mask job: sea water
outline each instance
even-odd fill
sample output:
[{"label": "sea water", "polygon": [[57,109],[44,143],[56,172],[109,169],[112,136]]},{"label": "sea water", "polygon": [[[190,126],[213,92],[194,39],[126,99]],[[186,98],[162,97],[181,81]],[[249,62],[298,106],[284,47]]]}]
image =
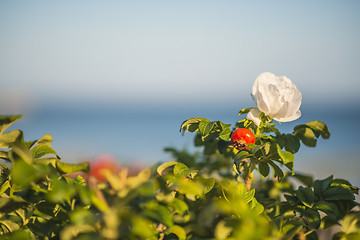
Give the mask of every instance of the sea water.
[{"label": "sea water", "polygon": [[[54,104],[43,106],[30,114],[26,115],[12,126],[11,129],[20,129],[24,131],[25,140],[34,140],[49,132],[53,137],[53,147],[65,162],[77,162],[92,159],[104,153],[113,155],[122,163],[138,162],[145,165],[149,165],[170,160],[171,156],[162,150],[166,147],[185,148],[191,151],[202,150],[193,148],[193,133],[187,133],[183,136],[179,131],[181,123],[185,120],[192,117],[205,117],[212,121],[219,120],[225,123],[234,123],[245,116],[236,116],[239,110],[236,106],[201,107],[183,107],[166,105],[158,106],[115,106],[70,104],[66,105],[59,105]],[[286,133],[292,133],[294,126],[314,120],[320,120],[327,124],[331,133],[330,140],[319,139],[316,148],[310,148],[302,145],[299,152],[295,154],[294,166],[297,171],[311,174],[318,178],[324,178],[332,174],[337,178],[344,178],[349,180],[354,184],[360,186],[360,127],[358,122],[360,118],[360,110],[353,107],[345,107],[341,106],[325,108],[313,105],[306,107],[302,107],[302,115],[298,120],[278,125],[280,131]]]}]

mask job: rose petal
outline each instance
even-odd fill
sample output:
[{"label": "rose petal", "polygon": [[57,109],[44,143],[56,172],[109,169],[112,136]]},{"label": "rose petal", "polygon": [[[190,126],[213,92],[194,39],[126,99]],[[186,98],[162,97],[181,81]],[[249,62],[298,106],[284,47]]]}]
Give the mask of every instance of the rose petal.
[{"label": "rose petal", "polygon": [[263,96],[259,91],[257,95],[257,100],[256,102],[260,111],[265,113],[265,115],[268,115],[270,112],[270,110],[264,98],[263,97]]},{"label": "rose petal", "polygon": [[248,113],[246,117],[247,119],[253,121],[258,127],[260,123],[261,122],[259,116],[260,118],[261,112],[258,108],[253,108],[255,109],[251,109]]},{"label": "rose petal", "polygon": [[288,117],[281,118],[277,119],[273,118],[276,120],[280,122],[286,122],[293,121],[297,119],[301,116],[301,112],[299,109],[296,113]]},{"label": "rose petal", "polygon": [[[266,72],[259,75],[256,79],[253,86],[252,93],[253,98],[255,102],[258,105],[258,109],[266,115],[271,117],[279,121],[291,121],[296,119],[301,116],[301,112],[299,110],[302,100],[302,96],[300,92],[292,82],[290,79],[285,76],[280,76],[278,77],[272,73]],[[249,114],[249,118],[252,118],[251,114]]]}]

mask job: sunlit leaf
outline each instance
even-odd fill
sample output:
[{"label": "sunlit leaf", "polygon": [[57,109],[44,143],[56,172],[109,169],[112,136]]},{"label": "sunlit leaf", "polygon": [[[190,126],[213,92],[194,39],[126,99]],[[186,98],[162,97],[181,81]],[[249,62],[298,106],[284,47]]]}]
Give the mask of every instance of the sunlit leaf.
[{"label": "sunlit leaf", "polygon": [[281,150],[280,146],[277,143],[276,147],[277,145],[277,152],[279,155],[281,159],[285,165],[289,163],[292,163],[294,160],[294,155],[290,152]]},{"label": "sunlit leaf", "polygon": [[18,130],[13,130],[5,133],[1,135],[0,136],[0,148],[9,148],[15,143],[19,143],[23,142],[23,133],[22,131],[17,129]]},{"label": "sunlit leaf", "polygon": [[34,158],[38,159],[44,156],[49,155],[55,155],[59,160],[60,158],[60,157],[53,148],[47,145],[43,144],[39,144],[37,145],[31,149],[32,154]]},{"label": "sunlit leaf", "polygon": [[0,116],[0,134],[1,134],[17,120],[23,117],[21,116],[23,115],[16,115],[12,116]]},{"label": "sunlit leaf", "polygon": [[299,137],[303,143],[307,146],[311,147],[315,147],[317,142],[316,136],[315,135],[313,131],[309,126],[305,125],[299,125],[294,128],[294,132],[295,136]]},{"label": "sunlit leaf", "polygon": [[160,165],[157,169],[157,173],[161,176],[164,170],[168,168],[177,164],[179,163],[176,161],[169,161],[167,162],[166,162]]},{"label": "sunlit leaf", "polygon": [[83,162],[74,164],[66,163],[59,161],[57,161],[56,164],[57,168],[63,173],[68,174],[68,173],[72,173],[80,171],[88,172],[90,168],[90,166],[88,162]]},{"label": "sunlit leaf", "polygon": [[322,138],[327,139],[330,137],[330,132],[327,126],[324,122],[318,121],[312,121],[305,124],[313,129],[319,131]]}]

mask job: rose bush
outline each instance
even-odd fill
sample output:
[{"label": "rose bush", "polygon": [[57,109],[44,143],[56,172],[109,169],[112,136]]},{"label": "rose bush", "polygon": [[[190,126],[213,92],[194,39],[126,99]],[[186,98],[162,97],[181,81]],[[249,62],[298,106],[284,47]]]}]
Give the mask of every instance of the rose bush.
[{"label": "rose bush", "polygon": [[266,72],[259,75],[255,81],[252,90],[252,96],[254,100],[258,107],[250,110],[247,116],[247,119],[252,120],[256,125],[260,125],[260,117],[261,113],[280,122],[287,122],[292,121],[298,119],[301,115],[301,111],[299,110],[302,100],[302,96],[300,92],[290,79],[285,76],[276,76],[274,73]]},{"label": "rose bush", "polygon": [[[195,132],[194,145],[202,150],[192,153],[169,148],[164,150],[172,154],[173,160],[145,169],[137,174],[128,174],[127,167],[118,168],[115,159],[102,156],[96,164],[83,163],[71,164],[65,163],[51,146],[52,138],[48,133],[37,140],[26,141],[21,130],[5,130],[22,116],[0,116],[0,205],[0,239],[22,240],[27,239],[65,240],[86,239],[110,240],[125,239],[173,240],[206,239],[226,240],[251,239],[258,240],[319,239],[319,232],[335,226],[337,230],[332,239],[360,239],[360,214],[355,197],[359,189],[346,180],[331,176],[316,181],[310,176],[296,173],[294,169],[294,154],[299,151],[301,144],[314,148],[319,138],[327,139],[331,136],[326,124],[320,121],[313,121],[296,126],[292,133],[283,134],[271,120],[288,121],[300,116],[301,95],[293,84],[285,77],[279,77],[265,72],[254,83],[253,96],[259,107],[257,111],[246,107],[238,115],[258,116],[259,122],[245,118],[232,125],[199,117],[189,119],[183,122],[180,132]],[[88,182],[80,175],[82,171],[100,179],[90,178]]]}]

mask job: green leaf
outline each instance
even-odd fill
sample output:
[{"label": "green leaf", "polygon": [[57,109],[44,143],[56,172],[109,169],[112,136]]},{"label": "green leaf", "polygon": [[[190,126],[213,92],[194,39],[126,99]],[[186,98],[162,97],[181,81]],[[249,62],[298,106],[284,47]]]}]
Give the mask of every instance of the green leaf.
[{"label": "green leaf", "polygon": [[172,233],[176,235],[178,240],[186,240],[187,236],[186,232],[184,228],[178,225],[174,225],[169,229],[168,228],[167,233]]},{"label": "green leaf", "polygon": [[184,215],[188,210],[189,209],[188,206],[185,201],[181,200],[177,198],[175,198],[170,202],[167,204],[175,210],[172,210],[176,213],[178,213],[180,215]]},{"label": "green leaf", "polygon": [[266,156],[268,153],[269,155],[269,153],[271,149],[271,143],[269,142],[265,142],[267,143],[263,144]]},{"label": "green leaf", "polygon": [[253,212],[258,215],[262,213],[264,210],[264,206],[257,201],[256,198],[253,198],[251,202],[250,203],[250,207]]},{"label": "green leaf", "polygon": [[199,122],[207,119],[199,117],[198,117],[196,118],[191,118],[183,122],[180,128],[180,133],[181,131],[184,135],[187,131],[193,132],[197,131],[199,126]]},{"label": "green leaf", "polygon": [[[342,227],[343,232],[345,232],[346,234],[357,233],[359,236],[360,234],[360,213],[358,212],[356,213],[351,213],[346,215],[343,220]],[[352,238],[355,239],[357,238]]]},{"label": "green leaf", "polygon": [[307,210],[303,210],[299,212],[308,219],[310,225],[315,228],[319,228],[320,227],[321,219],[319,212],[313,209],[309,208],[305,209]]},{"label": "green leaf", "polygon": [[315,180],[314,183],[314,193],[319,196],[322,196],[327,188],[328,188],[333,180],[333,176],[332,175],[327,178],[320,180]]},{"label": "green leaf", "polygon": [[142,211],[142,215],[165,225],[168,227],[172,227],[173,225],[173,220],[172,215],[168,208],[159,204],[157,201],[152,201],[144,204],[144,210]]},{"label": "green leaf", "polygon": [[327,139],[329,139],[330,135],[330,134],[329,130],[327,126],[324,122],[318,121],[312,121],[305,124],[310,127],[314,130],[319,131],[322,138]]},{"label": "green leaf", "polygon": [[139,237],[135,239],[153,239],[155,236],[155,229],[152,225],[151,221],[141,216],[137,215],[132,215],[131,218],[132,227],[131,229],[133,234],[137,235]]},{"label": "green leaf", "polygon": [[249,154],[249,152],[245,151],[240,151],[236,154],[235,159],[236,160],[242,161],[240,160],[247,158],[248,158]]},{"label": "green leaf", "polygon": [[16,143],[20,143],[23,142],[23,133],[22,131],[17,129],[18,130],[13,130],[5,133],[2,135],[0,135],[0,148],[10,148],[12,144]]},{"label": "green leaf", "polygon": [[350,189],[340,186],[336,186],[326,189],[323,195],[324,196],[324,200],[355,200],[355,197],[353,193]]},{"label": "green leaf", "polygon": [[53,179],[52,184],[52,189],[47,194],[47,198],[50,202],[57,203],[61,203],[65,201],[70,201],[73,196],[74,196],[76,192],[75,185],[69,184],[61,180]]},{"label": "green leaf", "polygon": [[218,223],[215,228],[215,236],[217,240],[224,240],[228,239],[229,236],[233,229],[231,226],[227,226],[230,225],[225,221],[223,220],[219,222]]},{"label": "green leaf", "polygon": [[217,144],[218,149],[221,154],[225,153],[226,149],[228,148],[230,143],[228,141],[220,140],[219,140]]},{"label": "green leaf", "polygon": [[46,155],[55,155],[58,159],[62,159],[60,157],[53,148],[47,145],[43,144],[38,144],[38,145],[31,149],[32,154],[35,159],[38,159]]},{"label": "green leaf", "polygon": [[313,131],[309,126],[305,125],[299,125],[294,128],[294,132],[295,136],[299,137],[302,142],[307,146],[311,147],[315,147],[317,142],[317,141],[316,137]]},{"label": "green leaf", "polygon": [[24,230],[25,229],[20,229],[7,234],[2,235],[0,238],[2,240],[19,240],[30,239],[34,239],[36,238],[32,236],[30,231],[28,229]]},{"label": "green leaf", "polygon": [[290,152],[281,150],[280,146],[277,144],[276,143],[277,148],[277,152],[279,155],[284,165],[289,164],[287,163],[292,163],[294,160],[294,155]]},{"label": "green leaf", "polygon": [[284,176],[284,173],[283,172],[274,162],[270,160],[271,161],[268,161],[269,164],[272,168],[274,172],[274,177],[277,177],[279,181],[283,181],[282,180]]},{"label": "green leaf", "polygon": [[238,115],[247,114],[251,109],[255,109],[255,107],[247,107],[249,108],[245,108],[241,110],[240,111],[238,114]]},{"label": "green leaf", "polygon": [[165,169],[174,165],[178,164],[178,162],[176,161],[170,161],[166,162],[160,165],[157,169],[157,173],[161,176],[163,172]]},{"label": "green leaf", "polygon": [[313,177],[311,176],[298,173],[296,173],[296,174],[292,176],[304,184],[309,187],[313,186]]},{"label": "green leaf", "polygon": [[301,203],[297,197],[290,195],[284,194],[284,196],[286,199],[288,203],[288,204],[292,205],[296,205],[300,203]]},{"label": "green leaf", "polygon": [[21,227],[18,224],[10,220],[0,220],[0,225],[4,226],[5,228],[6,226],[6,230],[7,228],[9,232],[12,232],[17,230]]},{"label": "green leaf", "polygon": [[335,203],[329,202],[323,200],[319,200],[321,201],[315,203],[313,207],[314,209],[319,210],[327,214],[330,219],[336,221],[337,221],[339,212],[337,207]]},{"label": "green leaf", "polygon": [[39,172],[35,169],[34,165],[28,163],[20,159],[21,160],[15,161],[11,170],[12,174],[12,178],[11,178],[14,184],[21,187],[25,187],[27,186],[33,181],[39,177]]},{"label": "green leaf", "polygon": [[259,164],[259,171],[262,176],[267,177],[269,174],[270,169],[268,163],[263,161],[260,161]]},{"label": "green leaf", "polygon": [[315,196],[314,193],[311,188],[304,188],[300,186],[298,190],[295,191],[295,193],[298,199],[306,206],[310,208],[313,206]]},{"label": "green leaf", "polygon": [[219,138],[225,141],[229,141],[231,136],[231,130],[229,128],[225,128],[219,135]]},{"label": "green leaf", "polygon": [[56,164],[57,167],[61,172],[66,174],[81,171],[88,172],[90,168],[89,163],[85,162],[74,164],[64,163],[60,161],[57,161]]},{"label": "green leaf", "polygon": [[300,141],[298,137],[292,134],[286,134],[285,137],[285,149],[290,152],[293,153],[299,152],[298,151],[300,147]]},{"label": "green leaf", "polygon": [[[205,119],[207,120],[203,120],[199,122],[199,132],[202,136],[206,136],[210,131],[214,124],[214,123],[209,121],[209,120]],[[207,126],[211,125],[210,126],[210,127]]]},{"label": "green leaf", "polygon": [[174,167],[173,171],[174,175],[178,176],[182,176],[183,177],[187,176],[190,172],[189,168],[184,164],[182,163],[177,163]]},{"label": "green leaf", "polygon": [[10,184],[10,182],[9,181],[5,181],[4,184],[3,183],[0,189],[0,197],[8,188],[9,190]]},{"label": "green leaf", "polygon": [[214,178],[210,178],[196,177],[196,179],[195,179],[197,183],[200,183],[200,186],[202,187],[202,191],[204,195],[205,194],[212,190],[215,184],[215,180]]},{"label": "green leaf", "polygon": [[46,145],[50,147],[51,147],[51,146],[53,139],[51,135],[50,134],[46,134],[39,139],[35,141],[34,142],[30,147],[31,147],[37,144],[41,144]]},{"label": "green leaf", "polygon": [[295,235],[303,228],[304,224],[300,219],[294,218],[295,219],[291,219],[285,223],[284,224],[282,228],[282,231],[286,234],[286,238],[284,239],[294,239]]},{"label": "green leaf", "polygon": [[0,116],[0,134],[1,134],[17,120],[23,117],[21,116],[23,115],[16,115],[12,116]]}]

